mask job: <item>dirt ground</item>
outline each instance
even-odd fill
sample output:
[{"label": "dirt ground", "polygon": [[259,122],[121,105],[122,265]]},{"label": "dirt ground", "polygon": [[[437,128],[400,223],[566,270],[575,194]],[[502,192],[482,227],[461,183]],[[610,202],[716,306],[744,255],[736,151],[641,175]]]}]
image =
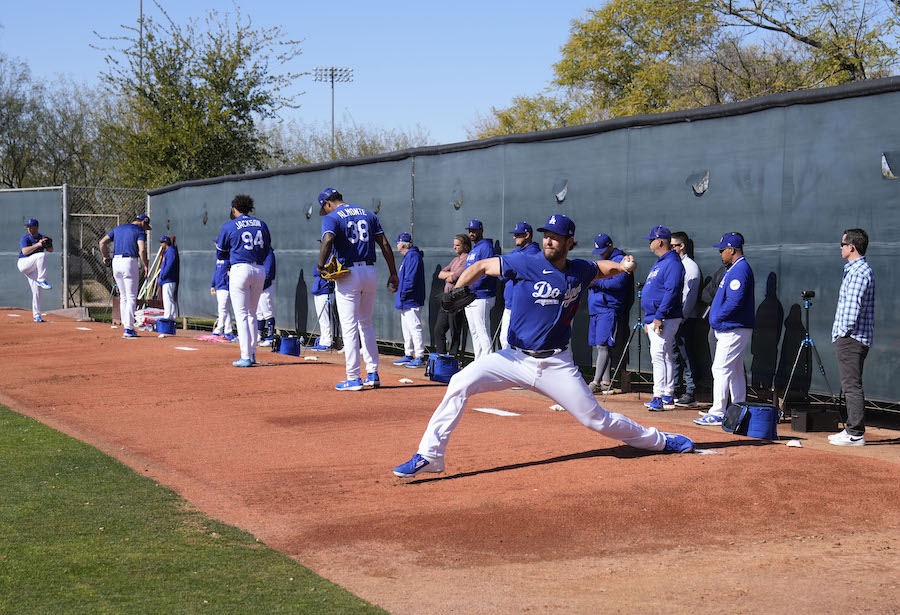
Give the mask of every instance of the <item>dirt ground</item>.
[{"label": "dirt ground", "polygon": [[[172,489],[210,515],[243,528],[322,575],[396,614],[527,613],[900,613],[900,432],[871,428],[866,447],[846,449],[827,445],[825,434],[799,434],[780,424],[781,442],[766,443],[694,425],[695,410],[649,413],[635,395],[611,395],[604,407],[666,431],[680,431],[696,441],[701,455],[647,454],[585,430],[566,413],[549,411],[552,402],[527,390],[475,396],[449,444],[446,473],[413,480],[395,479],[390,470],[410,457],[446,387],[427,381],[421,372],[381,362],[381,390],[337,393],[332,386],[343,377],[343,354],[317,353],[317,360],[261,353],[262,367],[233,369],[237,345],[197,341],[187,331],[163,340],[148,332],[135,340],[121,339],[121,329],[51,316],[49,324],[35,325],[26,311],[1,310],[0,315],[0,402],[95,446]],[[485,407],[515,412],[519,416],[500,416],[473,410]],[[803,448],[785,447],[788,438],[800,439]]]}]

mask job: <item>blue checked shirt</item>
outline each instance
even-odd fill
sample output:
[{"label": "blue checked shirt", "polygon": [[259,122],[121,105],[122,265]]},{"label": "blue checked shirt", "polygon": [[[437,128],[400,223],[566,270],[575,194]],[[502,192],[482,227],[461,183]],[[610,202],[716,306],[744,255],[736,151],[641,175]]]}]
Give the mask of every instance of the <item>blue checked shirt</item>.
[{"label": "blue checked shirt", "polygon": [[864,256],[854,261],[845,265],[843,272],[843,279],[840,289],[836,312],[832,330],[832,342],[850,333],[850,337],[871,348],[874,332],[874,322],[875,290],[873,273]]}]

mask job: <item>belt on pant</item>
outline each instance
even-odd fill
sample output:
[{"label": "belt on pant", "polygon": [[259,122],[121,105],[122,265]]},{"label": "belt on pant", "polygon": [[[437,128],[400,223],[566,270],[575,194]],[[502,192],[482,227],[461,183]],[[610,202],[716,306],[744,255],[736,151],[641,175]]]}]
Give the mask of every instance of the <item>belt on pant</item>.
[{"label": "belt on pant", "polygon": [[361,261],[351,262],[345,263],[345,267],[364,266],[371,266],[375,264],[375,260],[367,260],[365,261]]},{"label": "belt on pant", "polygon": [[530,350],[514,347],[519,351],[534,358],[542,359],[550,357],[565,351],[567,348],[567,346],[560,348],[556,349],[552,349],[541,351],[536,351]]}]

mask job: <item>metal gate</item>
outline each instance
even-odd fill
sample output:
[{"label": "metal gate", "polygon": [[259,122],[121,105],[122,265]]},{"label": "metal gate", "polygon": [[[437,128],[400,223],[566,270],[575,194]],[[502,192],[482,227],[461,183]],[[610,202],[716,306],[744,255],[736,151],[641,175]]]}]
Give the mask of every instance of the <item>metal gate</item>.
[{"label": "metal gate", "polygon": [[63,276],[63,286],[65,290],[64,307],[98,307],[107,305],[114,283],[111,270],[103,264],[99,249],[99,241],[110,230],[120,224],[132,221],[140,213],[149,213],[149,200],[145,190],[101,187],[80,187],[63,185],[63,231],[66,243]]}]

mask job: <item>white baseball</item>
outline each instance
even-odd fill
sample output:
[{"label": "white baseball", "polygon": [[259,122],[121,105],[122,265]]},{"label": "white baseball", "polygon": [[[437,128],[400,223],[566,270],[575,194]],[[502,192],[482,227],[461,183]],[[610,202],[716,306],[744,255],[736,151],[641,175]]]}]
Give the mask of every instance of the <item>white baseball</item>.
[{"label": "white baseball", "polygon": [[631,272],[635,270],[636,266],[636,264],[634,260],[623,260],[622,262],[622,266],[627,272]]}]

